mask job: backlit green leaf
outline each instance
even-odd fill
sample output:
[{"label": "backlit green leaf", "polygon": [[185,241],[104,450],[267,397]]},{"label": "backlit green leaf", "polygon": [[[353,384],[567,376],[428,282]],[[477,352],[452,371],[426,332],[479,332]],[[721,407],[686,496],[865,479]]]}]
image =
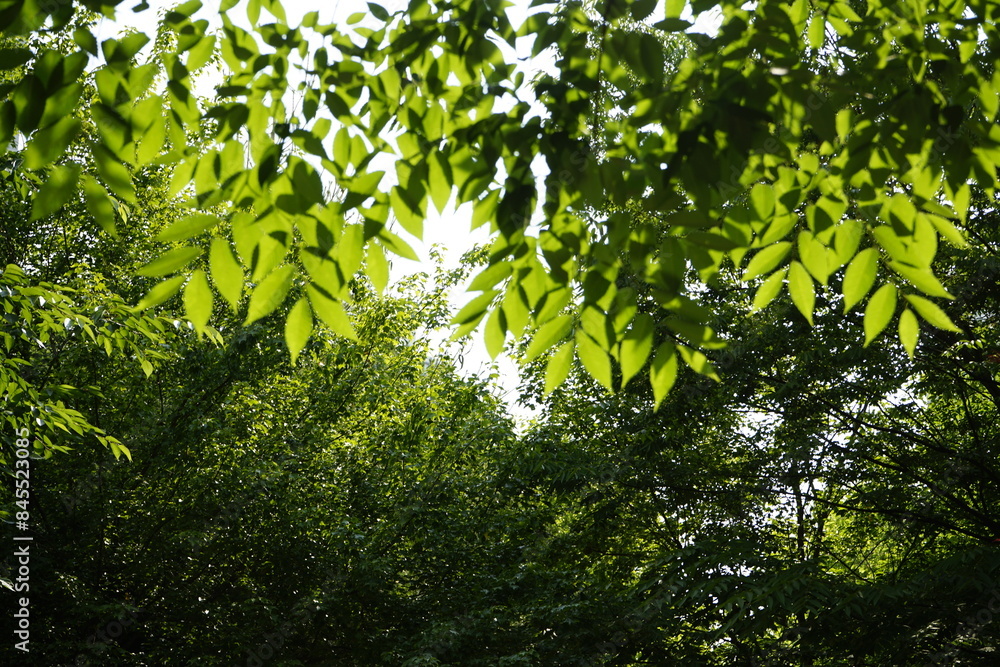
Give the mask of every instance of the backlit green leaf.
[{"label": "backlit green leaf", "polygon": [[844,313],[848,312],[867,295],[876,280],[879,254],[876,248],[867,248],[856,255],[845,272],[842,287],[844,298]]},{"label": "backlit green leaf", "polygon": [[879,288],[870,299],[866,308],[864,317],[865,343],[865,348],[884,330],[894,315],[897,299],[897,288],[891,284],[886,284]]},{"label": "backlit green leaf", "polygon": [[542,325],[534,334],[525,354],[525,361],[530,361],[549,349],[567,335],[573,326],[573,317],[565,313],[556,317]]},{"label": "backlit green leaf", "polygon": [[790,242],[785,241],[776,243],[766,247],[755,254],[751,259],[741,279],[747,281],[761,275],[769,272],[777,266],[789,252],[792,246]]},{"label": "backlit green leaf", "polygon": [[31,217],[32,221],[40,219],[52,214],[59,210],[75,193],[81,169],[79,165],[73,164],[56,166],[49,174],[48,178],[34,198]]},{"label": "backlit green leaf", "polygon": [[760,286],[755,294],[752,306],[752,313],[764,308],[779,294],[784,284],[784,280],[787,273],[787,268],[782,268],[771,275]]},{"label": "backlit green leaf", "polygon": [[545,394],[549,394],[566,379],[572,367],[572,362],[574,350],[574,345],[573,341],[568,341],[557,348],[555,352],[549,359],[546,366],[545,385]]},{"label": "backlit green leaf", "polygon": [[148,263],[137,271],[138,275],[156,277],[172,273],[185,266],[203,253],[203,249],[198,247],[184,246],[166,251],[157,258]]},{"label": "backlit green leaf", "polygon": [[192,273],[184,290],[183,301],[187,318],[195,327],[196,331],[201,332],[210,320],[213,307],[213,296],[205,272],[198,268]]},{"label": "backlit green leaf", "polygon": [[312,333],[313,327],[313,319],[308,298],[303,295],[295,304],[290,311],[285,324],[285,340],[290,353],[292,364],[296,363],[298,357]]},{"label": "backlit green leaf", "polygon": [[244,324],[250,324],[272,313],[284,300],[291,286],[295,271],[295,267],[286,264],[278,267],[269,273],[258,286],[254,288],[249,301],[247,317]]},{"label": "backlit green leaf", "polygon": [[484,338],[486,349],[491,358],[494,359],[502,352],[506,334],[506,326],[503,315],[503,311],[499,308],[495,308],[490,314],[485,323]]},{"label": "backlit green leaf", "polygon": [[789,267],[788,280],[788,290],[794,304],[811,325],[813,324],[813,312],[815,301],[815,295],[813,281],[806,269],[797,261],[793,261]]},{"label": "backlit green leaf", "polygon": [[919,315],[924,320],[933,326],[940,329],[952,331],[958,333],[962,333],[961,329],[955,325],[945,312],[936,304],[929,300],[919,296],[907,294],[905,298]]},{"label": "backlit green leaf", "polygon": [[652,317],[645,313],[639,313],[635,317],[630,328],[621,341],[619,353],[619,359],[622,375],[621,383],[623,388],[645,365],[652,349],[654,324]]},{"label": "backlit green leaf", "polygon": [[358,337],[349,317],[340,301],[331,299],[324,295],[312,285],[307,285],[307,292],[314,313],[337,334],[347,339],[357,341]]},{"label": "backlit green leaf", "polygon": [[220,222],[216,216],[204,214],[200,214],[183,218],[175,222],[157,235],[156,240],[162,242],[184,241],[215,227]]},{"label": "backlit green leaf", "polygon": [[154,286],[139,302],[135,307],[139,310],[144,310],[161,304],[173,296],[180,288],[185,280],[186,276],[182,275],[178,275],[168,279]]},{"label": "backlit green leaf", "polygon": [[913,358],[915,349],[919,336],[919,323],[913,311],[906,307],[900,315],[898,327],[900,340],[909,357]]},{"label": "backlit green leaf", "polygon": [[219,292],[235,312],[242,297],[244,275],[242,267],[236,258],[228,242],[219,238],[212,240],[209,257],[209,263],[213,282]]},{"label": "backlit green leaf", "polygon": [[577,354],[586,370],[601,386],[610,391],[612,390],[612,375],[610,359],[607,352],[581,329],[577,329],[575,338]]},{"label": "backlit green leaf", "polygon": [[658,347],[650,369],[650,383],[653,389],[654,401],[654,409],[658,409],[663,400],[669,392],[676,380],[678,368],[676,349],[672,341],[664,341]]}]

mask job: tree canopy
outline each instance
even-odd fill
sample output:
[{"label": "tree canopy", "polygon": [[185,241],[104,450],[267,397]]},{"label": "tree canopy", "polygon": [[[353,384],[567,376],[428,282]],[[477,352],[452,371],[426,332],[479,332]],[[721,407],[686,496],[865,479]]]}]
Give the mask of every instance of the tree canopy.
[{"label": "tree canopy", "polygon": [[[512,24],[505,1],[413,2],[393,13],[373,3],[340,26],[313,12],[292,26],[278,1],[188,2],[160,13],[156,32],[97,36],[100,18],[155,10],[100,2],[0,0],[0,190],[1,470],[13,478],[15,438],[29,425],[31,485],[4,485],[0,518],[30,514],[32,654],[45,664],[376,665],[994,665],[998,646],[1000,350],[1000,234],[995,203],[996,115],[1000,104],[995,3],[939,0],[833,1],[536,3],[521,26]],[[431,211],[459,205],[493,236],[456,269],[432,268],[389,286],[390,258],[413,255],[403,236],[420,236]],[[507,348],[524,361],[519,398],[540,408],[537,419],[516,427],[488,382],[465,373],[461,355],[434,332],[464,335],[481,326],[491,354]],[[455,315],[446,294],[473,273],[474,300]],[[692,32],[691,17],[718,8],[721,24],[712,36]],[[521,54],[552,54],[552,71],[527,77]],[[8,554],[0,595],[16,598],[13,560]]]},{"label": "tree canopy", "polygon": [[[155,38],[136,32],[97,41],[93,19],[127,12],[117,2],[5,0],[0,22],[10,44],[4,49],[0,142],[24,141],[21,168],[11,176],[35,191],[32,218],[51,216],[82,187],[89,212],[109,234],[123,225],[136,198],[135,179],[150,168],[170,170],[170,193],[187,196],[189,211],[155,237],[166,246],[139,274],[162,279],[139,303],[153,307],[182,291],[188,318],[202,331],[219,296],[252,324],[298,294],[285,320],[292,357],[298,355],[317,318],[349,338],[353,335],[343,310],[351,277],[363,272],[379,289],[387,283],[387,258],[413,256],[398,227],[420,237],[429,206],[470,205],[474,225],[489,225],[493,239],[488,263],[471,285],[480,294],[455,318],[459,336],[483,323],[487,347],[496,354],[508,336],[532,335],[529,360],[552,349],[550,387],[564,378],[574,352],[603,386],[622,386],[651,360],[649,376],[660,401],[676,377],[679,358],[704,375],[715,374],[703,352],[721,346],[697,286],[733,270],[755,289],[758,309],[786,289],[802,317],[813,322],[819,294],[837,294],[836,308],[865,307],[865,345],[895,321],[902,346],[912,354],[923,324],[957,330],[937,300],[951,298],[932,266],[941,241],[963,247],[972,182],[993,196],[997,153],[996,4],[983,0],[758,1],[751,9],[736,1],[666,1],[664,19],[650,23],[656,1],[539,4],[520,27],[511,24],[504,1],[415,2],[393,13],[374,3],[342,25],[324,24],[318,11],[291,26],[278,0],[221,2],[215,26],[195,0],[163,12]],[[675,334],[652,349],[652,321],[639,311],[638,290],[618,284],[626,267]],[[556,53],[555,72],[527,81],[510,49],[527,44],[532,54]],[[717,35],[692,34],[685,16],[720,10]],[[195,76],[216,67],[222,80],[208,100],[195,95]],[[95,162],[96,175],[82,174],[68,149],[93,124],[80,149]],[[155,58],[139,55],[152,38]]]}]

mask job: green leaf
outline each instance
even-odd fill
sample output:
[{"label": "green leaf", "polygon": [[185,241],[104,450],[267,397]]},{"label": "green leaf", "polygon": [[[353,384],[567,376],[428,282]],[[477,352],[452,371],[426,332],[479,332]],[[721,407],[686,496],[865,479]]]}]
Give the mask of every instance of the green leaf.
[{"label": "green leaf", "polygon": [[656,8],[657,0],[636,0],[631,4],[630,11],[633,18],[637,21],[641,21],[648,17]]},{"label": "green leaf", "polygon": [[788,280],[788,290],[794,304],[811,325],[813,325],[813,313],[815,301],[815,295],[813,281],[807,270],[797,261],[793,261],[789,267]]},{"label": "green leaf", "polygon": [[787,274],[787,268],[783,268],[770,275],[758,289],[754,297],[751,312],[756,312],[766,307],[780,292],[784,284],[784,280]]},{"label": "green leaf", "polygon": [[234,312],[236,312],[242,296],[244,279],[243,269],[233,253],[229,243],[219,237],[212,241],[209,257],[209,264],[213,281],[218,291],[230,305]]},{"label": "green leaf", "polygon": [[79,165],[75,164],[59,165],[52,169],[47,180],[34,197],[31,218],[31,222],[40,219],[57,212],[75,193],[81,170]]},{"label": "green leaf", "polygon": [[33,56],[32,50],[25,48],[2,48],[0,51],[0,70],[8,70],[15,69],[25,64],[31,60]]},{"label": "green leaf", "polygon": [[822,49],[825,39],[825,26],[826,22],[824,12],[816,11],[810,23],[808,31],[808,39],[810,48],[815,49]]},{"label": "green leaf", "polygon": [[128,170],[114,154],[106,147],[102,145],[94,145],[93,154],[101,177],[113,193],[123,200],[130,202],[135,202],[135,192],[131,176]]},{"label": "green leaf", "polygon": [[445,156],[435,149],[431,153],[427,162],[428,166],[428,185],[433,203],[439,212],[443,214],[451,197],[452,187],[452,179],[451,168]]},{"label": "green leaf", "polygon": [[290,311],[285,324],[285,338],[291,357],[291,364],[295,364],[301,351],[312,334],[313,326],[313,319],[308,298],[303,295],[295,304]]},{"label": "green leaf", "polygon": [[679,346],[678,350],[681,356],[689,367],[697,373],[709,377],[718,381],[719,379],[713,364],[702,352],[685,346]]},{"label": "green leaf", "polygon": [[178,291],[187,277],[183,275],[178,275],[164,281],[153,287],[139,302],[136,306],[136,309],[143,310],[159,305],[169,299]]},{"label": "green leaf", "polygon": [[792,246],[791,242],[784,241],[773,244],[764,248],[755,254],[751,259],[741,279],[747,281],[761,275],[769,272],[777,266],[784,258],[788,253]]},{"label": "green leaf", "polygon": [[155,237],[158,242],[170,242],[187,240],[204,232],[215,227],[220,222],[216,216],[205,214],[200,214],[187,217],[177,221],[172,224]]},{"label": "green leaf", "polygon": [[75,30],[73,34],[73,39],[75,43],[87,52],[94,56],[98,56],[98,45],[95,36],[87,29],[80,28]]},{"label": "green leaf", "polygon": [[377,244],[373,243],[368,245],[366,263],[366,272],[377,292],[381,295],[388,283],[389,277],[389,265],[382,248]]},{"label": "green leaf", "polygon": [[619,352],[619,359],[622,375],[621,384],[622,388],[643,368],[652,350],[654,326],[653,318],[645,313],[639,313],[634,318],[629,330],[621,340]]},{"label": "green leaf", "polygon": [[200,269],[193,271],[184,291],[183,301],[187,318],[195,327],[196,331],[201,333],[210,320],[213,307],[213,296],[205,272]]},{"label": "green leaf", "polygon": [[771,219],[775,211],[776,198],[773,186],[759,183],[751,188],[750,197],[750,201],[752,210],[756,215],[756,219],[760,221],[767,221]]},{"label": "green leaf", "polygon": [[368,7],[373,16],[382,21],[389,19],[389,14],[387,10],[382,6],[372,2],[368,2]]},{"label": "green leaf", "polygon": [[261,8],[261,0],[248,0],[247,9],[247,17],[251,26],[255,26],[259,24]]},{"label": "green leaf", "polygon": [[469,285],[468,291],[482,291],[491,289],[511,275],[513,268],[512,262],[507,261],[502,261],[489,266],[478,274]]},{"label": "green leaf", "polygon": [[272,313],[284,300],[291,286],[295,271],[295,266],[285,264],[271,271],[253,291],[250,298],[247,315],[244,325],[250,324]]},{"label": "green leaf", "polygon": [[890,261],[889,265],[893,270],[927,295],[937,297],[952,299],[954,297],[946,291],[930,269],[917,268],[898,261]]},{"label": "green leaf", "polygon": [[909,357],[913,358],[915,349],[919,336],[919,322],[911,309],[907,308],[900,315],[898,326],[899,336],[901,342]]},{"label": "green leaf", "polygon": [[87,208],[98,224],[106,232],[117,238],[115,223],[114,206],[104,187],[91,176],[85,174],[82,179]]},{"label": "green leaf", "polygon": [[498,308],[494,308],[485,322],[484,339],[487,351],[491,358],[495,359],[503,350],[506,334],[506,325],[503,319],[502,309]]},{"label": "green leaf", "polygon": [[573,324],[573,317],[567,314],[562,314],[540,326],[534,334],[525,354],[525,361],[530,361],[549,349],[568,334]]},{"label": "green leaf", "polygon": [[610,391],[612,390],[612,369],[610,359],[606,351],[586,333],[582,329],[578,329],[575,334],[577,354],[586,370],[601,386]]},{"label": "green leaf", "polygon": [[37,131],[28,143],[24,152],[24,163],[26,168],[32,170],[40,169],[52,163],[62,155],[79,132],[82,123],[73,115],[63,118],[46,128]]},{"label": "green leaf", "polygon": [[546,395],[550,394],[555,388],[564,382],[571,369],[574,350],[574,345],[573,341],[568,341],[557,348],[555,352],[549,359],[546,366],[545,385],[544,391]]},{"label": "green leaf", "polygon": [[830,264],[830,254],[826,246],[814,237],[811,232],[804,230],[798,234],[798,243],[799,259],[802,264],[815,279],[825,286],[833,268]]},{"label": "green leaf", "polygon": [[922,319],[937,328],[955,332],[962,333],[962,330],[954,324],[948,316],[938,305],[927,299],[916,295],[910,295],[908,294],[903,296],[916,311]]},{"label": "green leaf", "polygon": [[844,295],[844,313],[848,312],[868,294],[877,277],[879,253],[876,248],[867,248],[856,255],[846,269],[842,285],[842,291]]},{"label": "green leaf", "polygon": [[885,328],[893,317],[897,300],[897,288],[891,284],[887,284],[879,288],[871,298],[866,308],[864,318],[865,340],[864,346],[867,347]]},{"label": "green leaf", "polygon": [[459,310],[458,314],[453,317],[452,324],[464,325],[474,321],[477,322],[485,314],[493,300],[499,292],[496,290],[490,290],[473,299]]},{"label": "green leaf", "polygon": [[350,340],[358,341],[358,337],[350,320],[341,302],[327,297],[312,285],[308,285],[306,290],[314,313],[335,333]]},{"label": "green leaf", "polygon": [[953,246],[959,248],[968,248],[968,243],[964,235],[951,221],[935,215],[929,215],[929,219],[940,234]]},{"label": "green leaf", "polygon": [[654,409],[658,409],[660,405],[676,381],[678,366],[676,349],[672,341],[663,341],[658,348],[650,369],[650,381],[654,396]]},{"label": "green leaf", "polygon": [[204,252],[202,248],[187,246],[181,246],[167,251],[138,270],[136,274],[144,276],[157,277],[172,273],[185,266]]}]

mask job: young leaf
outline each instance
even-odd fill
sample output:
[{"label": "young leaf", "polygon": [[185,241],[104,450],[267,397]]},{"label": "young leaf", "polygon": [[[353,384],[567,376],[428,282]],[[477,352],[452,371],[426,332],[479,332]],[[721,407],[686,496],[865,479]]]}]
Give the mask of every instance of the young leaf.
[{"label": "young leaf", "polygon": [[578,356],[587,372],[605,388],[610,391],[612,390],[612,375],[610,359],[606,351],[581,329],[577,329],[575,337]]},{"label": "young leaf", "polygon": [[752,312],[758,311],[764,308],[779,294],[784,282],[785,277],[787,273],[787,268],[783,268],[770,275],[759,288],[755,294],[752,306]]},{"label": "young leaf", "polygon": [[654,409],[658,409],[660,405],[674,384],[676,379],[678,368],[676,349],[672,341],[663,341],[658,348],[650,369],[650,381],[654,396]]},{"label": "young leaf", "polygon": [[209,262],[212,278],[217,290],[230,305],[235,313],[237,309],[242,296],[244,277],[243,269],[235,257],[228,242],[220,238],[215,238],[212,242],[209,257]]},{"label": "young leaf", "polygon": [[876,280],[878,263],[878,251],[874,248],[867,248],[856,255],[846,269],[842,285],[842,289],[844,296],[844,313],[848,312],[867,295]]},{"label": "young leaf", "polygon": [[794,304],[811,325],[813,324],[813,312],[815,301],[814,285],[811,277],[804,267],[797,261],[793,261],[790,266],[788,280],[788,290]]},{"label": "young leaf", "polygon": [[275,269],[265,277],[261,283],[253,290],[250,298],[247,315],[244,325],[250,324],[270,314],[283,302],[291,286],[296,267],[286,264]]},{"label": "young leaf", "polygon": [[639,313],[635,317],[629,330],[625,335],[620,344],[619,357],[622,375],[621,386],[625,387],[632,377],[636,375],[646,363],[652,349],[654,325],[652,317],[645,313]]},{"label": "young leaf", "polygon": [[525,355],[525,361],[531,361],[566,336],[573,324],[573,319],[568,313],[554,318],[540,327],[534,334]]},{"label": "young leaf", "polygon": [[571,369],[574,349],[574,345],[573,341],[568,341],[557,348],[555,353],[549,359],[546,366],[545,387],[545,395],[549,394],[566,379]]},{"label": "young leaf", "polygon": [[183,241],[198,235],[214,227],[220,222],[216,216],[204,214],[199,214],[183,218],[173,223],[159,234],[157,235],[155,240],[163,242]]},{"label": "young leaf", "polygon": [[313,327],[313,319],[308,298],[303,295],[295,304],[290,311],[285,324],[285,338],[290,354],[293,366],[312,333]]},{"label": "young leaf", "polygon": [[871,298],[866,308],[864,318],[865,340],[864,346],[866,347],[886,328],[894,313],[897,300],[897,288],[891,284],[887,284],[879,288]]},{"label": "young leaf", "polygon": [[185,266],[203,253],[202,247],[182,246],[167,251],[138,270],[136,274],[144,276],[157,277],[172,273]]},{"label": "young leaf", "polygon": [[916,295],[912,295],[906,294],[905,298],[921,317],[923,319],[934,327],[959,333],[963,331],[954,324],[948,316],[939,306],[927,299]]},{"label": "young leaf", "polygon": [[178,291],[185,280],[186,276],[182,275],[178,275],[162,282],[153,287],[140,301],[136,306],[136,310],[144,310],[162,303],[171,297]]},{"label": "young leaf", "polygon": [[313,310],[320,319],[336,333],[350,340],[358,341],[358,337],[349,318],[340,301],[332,300],[324,295],[312,285],[308,285],[306,290]]},{"label": "young leaf", "polygon": [[194,326],[196,331],[201,333],[210,319],[213,307],[213,296],[205,272],[198,268],[192,274],[184,290],[183,301],[187,318]]},{"label": "young leaf", "polygon": [[898,326],[900,340],[908,355],[912,360],[919,335],[919,324],[912,310],[906,307],[900,316]]},{"label": "young leaf", "polygon": [[778,242],[764,248],[755,254],[751,259],[741,279],[747,281],[770,271],[780,263],[788,253],[792,245],[790,242]]}]

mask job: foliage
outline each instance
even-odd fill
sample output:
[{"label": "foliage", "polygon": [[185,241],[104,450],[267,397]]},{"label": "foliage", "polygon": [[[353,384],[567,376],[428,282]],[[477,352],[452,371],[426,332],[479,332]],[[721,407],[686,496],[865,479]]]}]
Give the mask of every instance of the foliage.
[{"label": "foliage", "polygon": [[[677,278],[689,263],[708,282],[726,265],[741,270],[745,280],[764,279],[757,293],[760,308],[785,287],[804,318],[813,321],[817,297],[839,287],[846,309],[865,302],[867,344],[899,313],[899,339],[912,354],[922,321],[945,330],[956,327],[930,298],[951,298],[931,268],[941,239],[962,247],[973,180],[991,197],[995,185],[997,89],[994,55],[997,6],[984,0],[946,0],[929,13],[918,0],[855,3],[761,0],[751,12],[734,0],[666,3],[666,18],[649,28],[636,27],[655,10],[656,2],[615,0],[543,6],[515,29],[502,2],[414,2],[392,14],[373,2],[365,28],[323,24],[315,11],[293,27],[278,0],[227,1],[220,5],[218,36],[193,0],[163,14],[153,62],[136,61],[150,37],[136,32],[99,42],[87,24],[73,26],[71,50],[7,48],[2,66],[15,73],[3,90],[0,141],[24,138],[24,166],[35,171],[55,164],[82,129],[81,112],[96,117],[98,133],[87,143],[100,177],[79,180],[71,164],[58,165],[35,209],[47,210],[69,199],[79,181],[100,224],[111,228],[114,204],[135,202],[134,172],[152,164],[171,166],[171,192],[189,194],[194,211],[158,236],[172,246],[142,272],[165,280],[141,302],[155,306],[183,289],[190,319],[202,328],[212,310],[210,284],[234,309],[247,297],[246,324],[274,312],[298,280],[309,285],[287,316],[290,348],[298,349],[314,316],[349,337],[341,312],[349,281],[359,270],[384,287],[387,255],[412,256],[412,249],[389,228],[390,217],[419,237],[429,205],[470,204],[475,226],[489,224],[494,238],[488,266],[472,285],[483,294],[457,316],[458,334],[469,332],[486,316],[486,337],[495,352],[506,335],[534,331],[534,354],[561,344],[553,378],[575,352],[598,381],[611,388],[610,366],[638,367],[652,355],[651,380],[662,397],[675,379],[678,356],[700,373],[714,374],[699,352],[716,341],[696,292]],[[75,5],[7,1],[0,23],[7,34],[29,36],[65,29],[74,19]],[[651,329],[637,314],[636,292],[616,289],[616,278],[625,267],[645,286],[682,342],[651,348]],[[554,48],[557,72],[528,86],[501,46],[514,47],[520,38],[530,40],[533,55]],[[214,99],[201,104],[192,91],[196,75],[220,61],[225,77]],[[689,34],[683,10],[699,14],[718,7],[723,22],[716,36]],[[658,34],[694,41],[675,66]],[[118,2],[87,0],[82,6],[112,17]],[[97,96],[83,95],[84,72],[91,72]],[[620,208],[641,198],[643,211],[635,216]],[[208,253],[208,268],[193,262]]]}]

